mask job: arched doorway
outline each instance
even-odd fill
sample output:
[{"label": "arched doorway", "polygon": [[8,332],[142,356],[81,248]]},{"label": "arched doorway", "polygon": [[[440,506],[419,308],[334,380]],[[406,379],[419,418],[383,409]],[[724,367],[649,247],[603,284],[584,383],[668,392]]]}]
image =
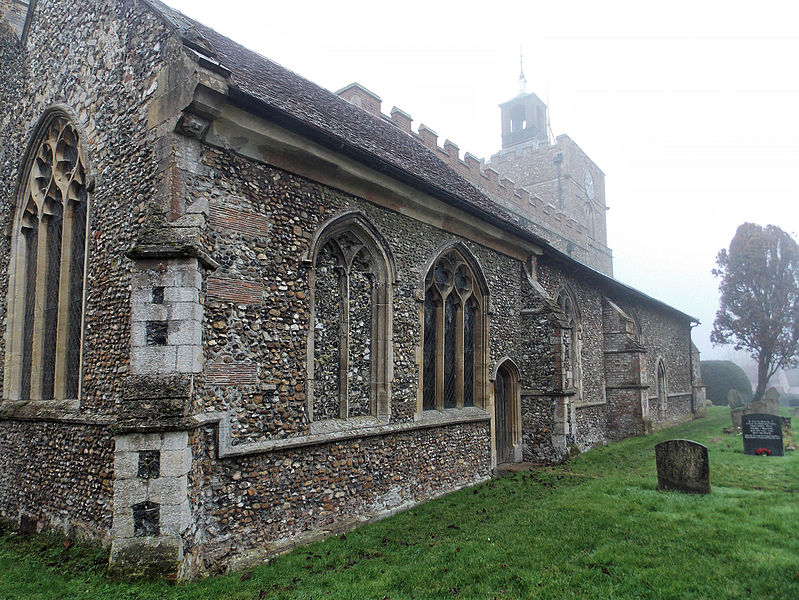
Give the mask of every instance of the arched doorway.
[{"label": "arched doorway", "polygon": [[518,371],[512,361],[508,359],[502,362],[496,372],[494,383],[495,441],[496,455],[497,464],[517,462],[521,459],[519,380]]}]

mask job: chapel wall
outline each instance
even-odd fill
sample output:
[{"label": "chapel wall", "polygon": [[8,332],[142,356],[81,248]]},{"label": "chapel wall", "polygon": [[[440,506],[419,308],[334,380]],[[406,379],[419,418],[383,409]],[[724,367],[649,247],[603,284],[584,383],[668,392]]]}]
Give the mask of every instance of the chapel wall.
[{"label": "chapel wall", "polygon": [[[602,292],[584,278],[566,271],[556,262],[540,258],[537,262],[537,280],[553,301],[561,291],[568,290],[578,307],[580,318],[580,360],[578,366],[570,363],[568,348],[571,336],[570,330],[566,329],[560,336],[565,347],[561,357],[553,357],[555,369],[562,362],[573,384],[566,398],[568,402],[559,406],[557,398],[550,400],[551,411],[546,411],[546,398],[527,399],[527,409],[531,413],[524,416],[527,446],[525,450],[532,456],[546,456],[549,461],[558,460],[568,448],[574,446],[581,451],[607,442],[607,407],[605,395],[605,386],[602,309]],[[566,448],[552,447],[552,440],[547,444],[547,435],[554,430],[557,436],[559,427],[554,421],[562,420],[562,443]],[[575,381],[575,368],[579,374],[580,381]],[[534,413],[538,419],[531,418]],[[555,416],[549,416],[553,411]]]},{"label": "chapel wall", "polygon": [[538,260],[538,281],[554,300],[564,287],[573,293],[580,312],[581,336],[581,365],[582,380],[578,397],[572,400],[578,405],[603,401],[604,380],[603,357],[602,294],[600,289],[590,282],[565,270],[556,263],[544,260]]},{"label": "chapel wall", "polygon": [[206,367],[197,387],[197,410],[232,412],[233,438],[238,442],[286,438],[310,434],[306,413],[307,345],[311,311],[309,277],[311,265],[303,261],[315,232],[334,216],[356,210],[381,233],[395,262],[397,276],[393,288],[393,380],[391,386],[390,422],[412,422],[417,412],[421,334],[421,305],[418,298],[427,269],[434,257],[449,244],[463,242],[481,266],[490,291],[492,312],[489,316],[489,372],[506,355],[519,364],[520,264],[516,260],[469,241],[345,193],[225,151],[204,146],[196,173],[183,175],[191,203],[205,198],[209,203],[208,231],[203,246],[221,267],[206,277],[203,290],[205,312],[203,330]]},{"label": "chapel wall", "polygon": [[348,530],[360,523],[375,519],[486,479],[490,476],[490,434],[487,422],[422,429],[395,435],[378,436],[223,459],[216,459],[216,433],[213,427],[200,429],[194,436],[193,453],[195,457],[193,510],[194,521],[186,536],[187,559],[192,573],[214,573],[245,566],[298,544]]},{"label": "chapel wall", "polygon": [[[59,407],[23,408],[4,406],[0,408],[0,433],[3,437],[3,467],[0,471],[0,487],[8,497],[2,503],[7,516],[17,519],[22,511],[40,520],[38,526],[51,525],[65,530],[82,529],[106,541],[111,525],[111,481],[113,468],[113,439],[108,432],[128,374],[130,334],[129,262],[124,256],[144,218],[145,205],[152,199],[159,179],[155,155],[155,133],[147,129],[147,108],[151,98],[153,78],[166,54],[176,48],[167,44],[168,33],[160,20],[140,2],[87,1],[76,11],[71,3],[39,0],[23,48],[8,35],[5,26],[0,27],[0,60],[3,65],[0,89],[0,128],[3,134],[0,156],[0,225],[7,234],[0,238],[0,319],[4,324],[0,346],[0,381],[4,376],[7,333],[5,325],[15,326],[7,315],[11,237],[17,200],[15,195],[25,152],[44,113],[56,105],[63,108],[79,132],[81,144],[88,158],[87,170],[95,182],[89,197],[83,338],[82,391],[78,408],[70,407],[69,418]],[[38,418],[41,422],[14,420],[20,416]],[[47,497],[38,498],[36,490],[46,490]]]},{"label": "chapel wall", "polygon": [[[37,6],[27,39],[24,61],[25,78],[6,80],[4,55],[4,90],[15,109],[3,111],[4,160],[0,162],[0,221],[5,230],[11,232],[16,198],[13,196],[24,151],[40,118],[50,106],[65,105],[74,114],[96,183],[90,202],[85,311],[82,412],[111,414],[127,375],[130,309],[128,286],[130,263],[122,255],[132,244],[147,200],[151,199],[158,175],[154,155],[154,133],[147,130],[147,89],[165,51],[166,30],[156,16],[136,2],[87,2],[80,11],[64,11],[63,3],[41,0]],[[7,298],[10,238],[0,239],[0,296]],[[5,343],[0,344],[0,372],[5,359]],[[1,303],[0,318],[5,319],[6,302]],[[120,16],[131,25],[122,27]]]},{"label": "chapel wall", "polygon": [[[664,426],[690,419],[693,415],[691,394],[693,390],[690,366],[690,328],[686,321],[670,315],[667,311],[638,302],[620,299],[617,304],[629,315],[635,317],[640,325],[641,333],[641,342],[647,351],[643,356],[641,367],[641,382],[649,386],[645,393],[648,409],[648,419],[655,427]],[[662,359],[666,368],[668,392],[667,410],[664,419],[658,416],[656,384],[657,378],[657,365]]]}]

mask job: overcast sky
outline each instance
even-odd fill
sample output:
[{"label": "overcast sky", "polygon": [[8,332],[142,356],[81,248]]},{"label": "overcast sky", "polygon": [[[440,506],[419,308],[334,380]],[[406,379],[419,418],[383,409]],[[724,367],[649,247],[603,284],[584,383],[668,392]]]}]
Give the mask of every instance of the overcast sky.
[{"label": "overcast sky", "polygon": [[606,174],[608,237],[617,278],[698,318],[703,323],[693,333],[704,358],[729,358],[730,350],[712,347],[708,339],[718,301],[717,282],[710,273],[718,250],[728,246],[737,226],[745,221],[776,224],[795,236],[799,230],[799,62],[798,10],[788,2],[562,2],[355,2],[269,2],[250,0],[165,0],[168,4],[333,92],[355,80],[380,96],[386,113],[395,105],[414,117],[414,130],[422,122],[472,155],[487,158],[500,148],[499,103],[518,94],[519,49],[522,45],[528,88],[548,103],[553,134],[568,134]]}]

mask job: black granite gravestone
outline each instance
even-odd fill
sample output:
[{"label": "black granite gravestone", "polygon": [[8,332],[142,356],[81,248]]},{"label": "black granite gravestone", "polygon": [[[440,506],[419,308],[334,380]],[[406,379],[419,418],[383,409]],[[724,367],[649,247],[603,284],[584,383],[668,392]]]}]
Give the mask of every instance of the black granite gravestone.
[{"label": "black granite gravestone", "polygon": [[709,474],[709,464],[707,447],[694,441],[679,439],[662,442],[655,446],[658,480],[658,489],[663,490],[671,490],[696,493],[709,493],[711,490]]},{"label": "black granite gravestone", "polygon": [[744,449],[744,453],[750,455],[767,455],[780,456],[784,455],[782,430],[780,417],[769,414],[757,413],[742,416],[742,429]]}]

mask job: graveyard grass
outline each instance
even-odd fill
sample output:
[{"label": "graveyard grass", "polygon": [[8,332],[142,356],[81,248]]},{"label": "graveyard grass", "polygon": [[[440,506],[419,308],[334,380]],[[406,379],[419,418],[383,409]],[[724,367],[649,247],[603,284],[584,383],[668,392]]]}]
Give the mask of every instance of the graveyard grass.
[{"label": "graveyard grass", "polygon": [[[788,451],[785,457],[744,456],[741,437],[721,433],[729,423],[729,408],[711,406],[708,418],[645,437],[636,438],[588,452],[560,467],[544,468],[492,480],[334,538],[300,548],[249,571],[174,586],[162,581],[132,584],[109,580],[103,576],[105,553],[75,544],[65,549],[63,537],[36,536],[25,539],[7,531],[0,534],[0,598],[179,598],[183,599],[334,598],[603,598],[758,599],[799,597],[799,451]],[[706,496],[658,492],[653,448],[658,441],[688,437],[709,447],[712,493]]]}]

